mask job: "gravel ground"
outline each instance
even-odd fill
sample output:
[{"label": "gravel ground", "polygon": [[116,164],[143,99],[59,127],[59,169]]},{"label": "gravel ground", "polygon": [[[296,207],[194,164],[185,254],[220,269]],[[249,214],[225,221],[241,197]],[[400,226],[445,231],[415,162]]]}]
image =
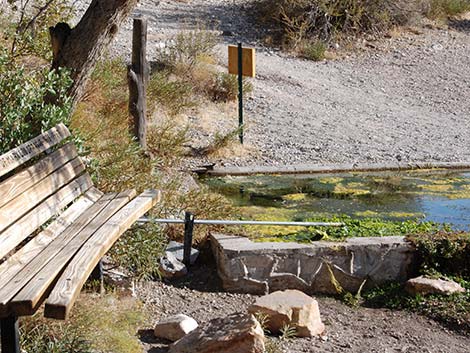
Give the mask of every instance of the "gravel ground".
[{"label": "gravel ground", "polygon": [[[257,48],[257,78],[253,80],[255,91],[246,104],[246,152],[214,161],[227,165],[262,165],[358,163],[391,162],[398,160],[404,162],[456,161],[470,162],[470,121],[470,72],[468,68],[470,53],[470,20],[455,21],[446,29],[424,28],[418,32],[409,31],[377,43],[364,42],[362,46],[366,49],[337,60],[314,62],[296,58],[265,48],[260,44],[265,30],[258,27],[250,16],[249,0],[233,0],[148,1],[143,0],[135,11],[135,15],[145,15],[149,20],[149,58],[153,61],[157,45],[179,30],[190,29],[199,23],[210,29],[216,28],[225,34],[221,39],[220,56],[222,64],[226,59],[226,44],[241,40]],[[112,51],[130,57],[130,19],[122,29]],[[235,124],[236,116],[231,116],[213,123],[223,128]],[[193,131],[193,139],[204,138],[204,132]]]},{"label": "gravel ground", "polygon": [[[374,352],[387,353],[391,352],[428,353],[466,353],[470,345],[470,338],[449,331],[433,321],[412,313],[382,309],[360,308],[352,308],[330,297],[318,297],[322,319],[326,326],[326,333],[323,338],[293,339],[282,343],[283,352],[295,353],[306,352]],[[235,312],[243,312],[257,297],[250,295],[224,293],[212,265],[208,267],[202,265],[194,269],[189,277],[174,283],[148,282],[137,289],[137,295],[143,299],[155,320],[174,314],[183,313],[196,319],[200,324],[214,318],[222,317]],[[141,337],[147,353],[167,353],[167,343],[154,338],[151,330],[142,330]]]}]

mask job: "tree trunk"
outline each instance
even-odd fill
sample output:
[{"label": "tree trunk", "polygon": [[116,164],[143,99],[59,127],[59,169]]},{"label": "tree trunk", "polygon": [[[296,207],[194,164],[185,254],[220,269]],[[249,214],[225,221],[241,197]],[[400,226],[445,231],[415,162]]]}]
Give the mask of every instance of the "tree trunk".
[{"label": "tree trunk", "polygon": [[82,97],[86,83],[97,61],[116,35],[121,24],[128,16],[139,0],[93,0],[78,24],[64,35],[61,30],[63,25],[59,24],[55,27],[50,28],[54,57],[52,68],[65,67],[70,69],[73,81],[69,94],[72,98],[74,105]]}]

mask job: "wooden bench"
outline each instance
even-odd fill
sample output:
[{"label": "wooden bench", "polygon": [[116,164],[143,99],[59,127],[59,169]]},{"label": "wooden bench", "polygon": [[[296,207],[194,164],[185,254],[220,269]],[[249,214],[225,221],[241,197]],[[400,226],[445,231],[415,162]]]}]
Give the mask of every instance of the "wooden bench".
[{"label": "wooden bench", "polygon": [[149,189],[136,197],[135,190],[105,194],[95,188],[73,143],[66,141],[71,132],[62,124],[0,156],[0,324],[2,353],[19,353],[18,317],[33,315],[45,301],[44,315],[49,318],[66,319],[83,285],[103,256],[120,236],[141,216],[154,206],[159,197],[159,192]]}]

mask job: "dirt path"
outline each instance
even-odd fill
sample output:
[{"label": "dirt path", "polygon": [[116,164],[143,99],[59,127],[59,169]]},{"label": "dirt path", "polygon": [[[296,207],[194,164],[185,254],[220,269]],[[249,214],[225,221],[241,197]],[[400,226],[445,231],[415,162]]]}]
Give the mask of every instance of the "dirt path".
[{"label": "dirt path", "polygon": [[[149,56],[155,55],[157,43],[180,30],[192,28],[198,24],[210,29],[217,28],[222,32],[220,49],[221,63],[225,63],[225,44],[241,40],[257,47],[257,61],[258,77],[253,81],[255,88],[253,97],[247,101],[246,112],[248,128],[245,139],[251,153],[224,160],[225,164],[260,164],[279,165],[305,163],[324,164],[352,162],[365,163],[403,161],[425,162],[432,161],[470,161],[470,151],[467,147],[470,143],[470,72],[468,68],[470,61],[470,20],[453,22],[449,29],[423,29],[421,34],[405,33],[398,37],[386,39],[380,43],[367,43],[368,49],[345,59],[317,63],[287,56],[260,46],[263,31],[250,18],[249,0],[217,0],[163,1],[159,2],[143,0],[135,12],[149,17]],[[129,41],[131,26],[129,21],[118,38],[114,49],[122,53],[130,51]]]},{"label": "dirt path", "polygon": [[[318,297],[322,319],[326,326],[326,336],[323,340],[319,338],[305,339],[294,339],[283,343],[283,351],[287,353],[314,352],[354,352],[361,353],[368,352],[387,353],[391,352],[428,353],[466,353],[470,344],[470,338],[449,331],[433,321],[412,313],[382,309],[352,308],[334,299],[326,297]],[[236,312],[244,311],[255,300],[255,296],[248,295],[224,293],[213,268],[201,266],[197,268],[190,276],[182,281],[166,284],[159,282],[151,282],[139,288],[137,292],[147,305],[155,320],[173,314],[183,313],[193,317],[200,323]],[[150,331],[144,331],[142,337],[147,353],[167,353],[167,344],[155,339]]]},{"label": "dirt path", "polygon": [[[149,20],[149,58],[153,60],[159,44],[177,31],[202,26],[208,29],[218,29],[221,34],[220,58],[223,65],[226,61],[226,44],[241,41],[256,46],[258,76],[254,81],[254,93],[246,105],[247,130],[245,140],[250,152],[216,161],[221,163],[242,165],[257,164],[264,165],[358,163],[393,162],[398,160],[404,162],[455,161],[470,162],[470,90],[470,19],[453,22],[448,29],[422,29],[420,34],[408,32],[394,38],[385,39],[379,43],[365,43],[366,50],[339,60],[316,62],[290,57],[262,46],[262,37],[266,30],[259,27],[251,16],[250,0],[220,0],[156,1],[142,0],[135,11],[135,15],[145,15]],[[112,50],[122,55],[130,55],[131,20],[121,30]],[[223,117],[232,121],[227,123],[236,126],[236,116]],[[80,8],[84,10],[86,2],[79,2]]]}]

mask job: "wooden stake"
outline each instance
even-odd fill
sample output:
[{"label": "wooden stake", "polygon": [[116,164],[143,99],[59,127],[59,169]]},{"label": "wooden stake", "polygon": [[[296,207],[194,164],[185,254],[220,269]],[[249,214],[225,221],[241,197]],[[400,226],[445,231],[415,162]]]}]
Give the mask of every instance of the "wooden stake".
[{"label": "wooden stake", "polygon": [[146,116],[146,88],[148,81],[149,72],[148,63],[146,57],[147,31],[147,19],[135,18],[133,24],[132,64],[128,68],[129,100],[129,110],[130,114],[133,118],[133,126],[132,130],[137,139],[144,150],[146,149],[147,121]]}]

